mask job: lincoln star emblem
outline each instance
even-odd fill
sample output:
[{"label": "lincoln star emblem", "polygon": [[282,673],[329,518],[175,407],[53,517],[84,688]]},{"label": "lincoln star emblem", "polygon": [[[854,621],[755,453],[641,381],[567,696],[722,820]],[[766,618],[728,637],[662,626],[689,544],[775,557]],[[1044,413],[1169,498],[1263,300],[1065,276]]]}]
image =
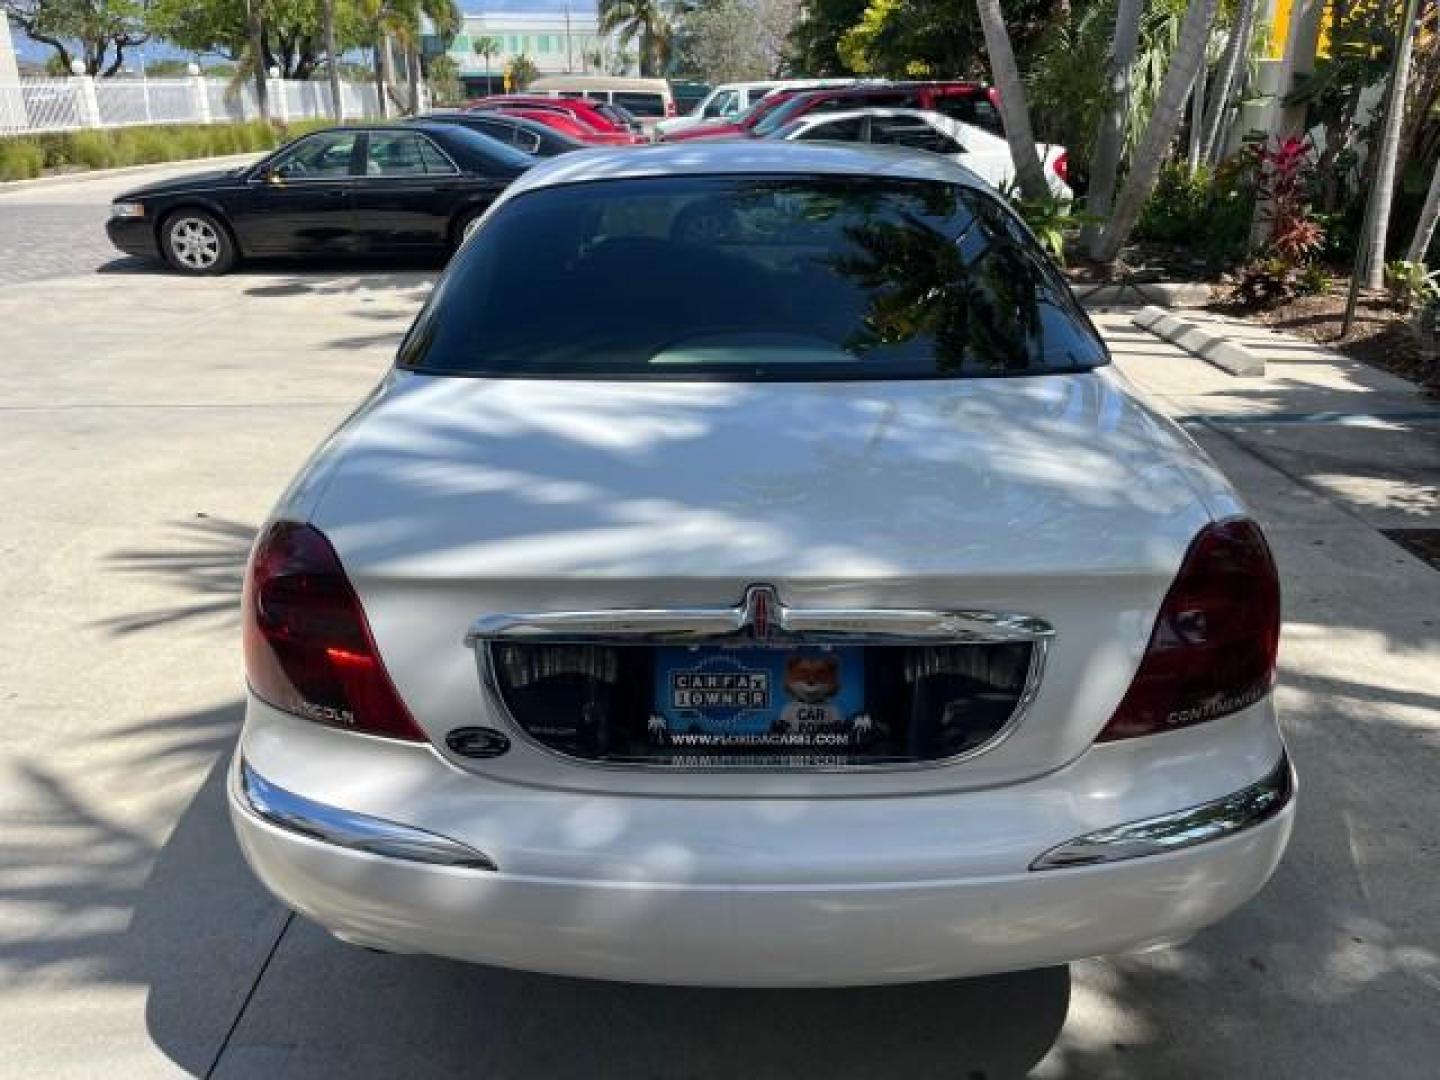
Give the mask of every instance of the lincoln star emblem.
[{"label": "lincoln star emblem", "polygon": [[747,589],[742,620],[742,630],[748,629],[754,640],[767,641],[774,637],[778,629],[780,605],[775,589],[768,585],[752,585]]}]

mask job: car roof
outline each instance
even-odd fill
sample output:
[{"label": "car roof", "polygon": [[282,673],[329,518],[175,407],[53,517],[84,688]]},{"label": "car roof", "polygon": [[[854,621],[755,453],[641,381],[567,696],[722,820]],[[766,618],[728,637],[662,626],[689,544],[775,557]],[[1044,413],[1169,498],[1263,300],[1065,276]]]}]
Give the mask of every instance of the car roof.
[{"label": "car roof", "polygon": [[356,121],[322,127],[307,131],[295,138],[300,138],[310,135],[334,132],[384,130],[406,131],[417,129],[442,130],[447,126],[443,121],[435,120],[425,116],[418,116],[401,120],[391,121],[380,120],[374,121]]},{"label": "car roof", "polygon": [[945,156],[891,146],[845,143],[813,143],[755,139],[655,143],[644,147],[598,148],[553,158],[526,172],[509,187],[501,201],[526,191],[574,183],[667,176],[772,174],[877,175],[916,179],[932,179],[983,187],[983,183],[974,173]]}]

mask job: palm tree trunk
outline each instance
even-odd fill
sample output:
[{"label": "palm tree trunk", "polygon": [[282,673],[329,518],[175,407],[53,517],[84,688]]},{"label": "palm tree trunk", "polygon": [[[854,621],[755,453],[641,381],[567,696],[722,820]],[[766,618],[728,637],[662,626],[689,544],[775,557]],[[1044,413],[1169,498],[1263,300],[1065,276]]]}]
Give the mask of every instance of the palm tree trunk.
[{"label": "palm tree trunk", "polygon": [[1406,259],[1414,264],[1424,262],[1440,215],[1440,161],[1432,174],[1425,202],[1407,251]]},{"label": "palm tree trunk", "polygon": [[[1109,100],[1100,122],[1086,203],[1086,212],[1102,220],[1111,210],[1123,150],[1131,100],[1131,75],[1139,39],[1143,0],[1119,0],[1108,65],[1109,73]],[[1083,226],[1082,243],[1093,258],[1100,235],[1099,221]]]},{"label": "palm tree trunk", "polygon": [[1200,66],[1205,62],[1205,49],[1218,0],[1191,0],[1181,25],[1174,54],[1162,83],[1156,104],[1110,218],[1097,242],[1095,256],[1102,263],[1114,262],[1134,229],[1142,208],[1152,191],[1167,150],[1175,137],[1184,105]]},{"label": "palm tree trunk", "polygon": [[405,55],[407,74],[407,85],[410,110],[412,114],[420,112],[421,105],[420,98],[420,70],[418,50],[412,46],[407,48]]},{"label": "palm tree trunk", "polygon": [[1232,93],[1244,81],[1235,79],[1243,60],[1248,57],[1255,23],[1257,0],[1239,0],[1239,7],[1217,75],[1217,80],[1203,126],[1201,157],[1204,163],[1216,163],[1224,151],[1224,126],[1229,112]]},{"label": "palm tree trunk", "polygon": [[382,119],[388,119],[390,114],[388,106],[388,75],[383,44],[383,30],[377,37],[373,45],[375,82],[377,95],[379,114]]},{"label": "palm tree trunk", "polygon": [[1191,106],[1189,140],[1187,164],[1189,174],[1193,176],[1198,170],[1202,162],[1202,135],[1204,118],[1207,77],[1207,65],[1203,61],[1196,74],[1191,93]]},{"label": "palm tree trunk", "polygon": [[328,61],[329,84],[331,95],[331,114],[336,123],[344,122],[344,113],[338,65],[340,58],[337,43],[335,24],[335,0],[324,0],[323,11],[325,48]]},{"label": "palm tree trunk", "polygon": [[382,38],[382,71],[385,84],[391,95],[391,102],[398,107],[399,103],[399,98],[395,88],[397,84],[395,59],[393,47],[393,38],[387,33]]},{"label": "palm tree trunk", "polygon": [[1397,164],[1400,136],[1418,6],[1417,0],[1407,0],[1387,101],[1384,125],[1378,147],[1370,206],[1360,247],[1360,257],[1356,272],[1368,289],[1376,290],[1383,287],[1384,258]]},{"label": "palm tree trunk", "polygon": [[998,90],[1000,110],[1021,193],[1025,199],[1046,199],[1050,194],[1036,146],[1022,84],[1001,9],[1000,0],[976,0],[993,79]]},{"label": "palm tree trunk", "polygon": [[257,103],[262,119],[268,122],[271,118],[268,97],[268,72],[265,60],[263,25],[258,5],[258,0],[246,0],[246,12],[249,47],[252,57]]}]

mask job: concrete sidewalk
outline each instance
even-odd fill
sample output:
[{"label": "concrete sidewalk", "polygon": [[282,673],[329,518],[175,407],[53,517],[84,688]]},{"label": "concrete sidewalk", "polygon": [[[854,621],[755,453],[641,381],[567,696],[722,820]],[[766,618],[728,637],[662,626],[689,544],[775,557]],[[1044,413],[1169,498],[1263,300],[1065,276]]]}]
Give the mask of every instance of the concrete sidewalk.
[{"label": "concrete sidewalk", "polygon": [[1269,890],[1233,917],[1179,949],[998,978],[894,989],[803,993],[675,990],[585,983],[346,948],[269,900],[242,864],[225,819],[221,773],[240,719],[237,596],[250,535],[300,461],[380,375],[430,281],[423,275],[313,271],[192,280],[139,272],[9,287],[0,296],[6,347],[0,389],[0,503],[8,507],[0,582],[0,1026],[4,1077],[327,1077],[938,1077],[1434,1077],[1440,1049],[1440,849],[1434,841],[1440,790],[1440,576],[1377,529],[1435,522],[1436,423],[1385,418],[1362,426],[1302,419],[1314,413],[1402,414],[1429,408],[1399,379],[1314,357],[1274,365],[1265,380],[1237,380],[1155,340],[1116,314],[1099,315],[1121,368],[1163,408],[1183,417],[1269,528],[1286,584],[1286,625],[1279,702],[1301,776],[1302,802],[1293,848]]}]

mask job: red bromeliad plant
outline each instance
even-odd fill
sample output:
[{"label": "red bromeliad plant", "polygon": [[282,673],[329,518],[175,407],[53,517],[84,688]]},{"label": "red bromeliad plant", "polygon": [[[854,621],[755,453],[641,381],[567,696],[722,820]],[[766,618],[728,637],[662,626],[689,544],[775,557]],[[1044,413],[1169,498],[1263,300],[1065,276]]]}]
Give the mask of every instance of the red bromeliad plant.
[{"label": "red bromeliad plant", "polygon": [[1254,149],[1258,178],[1258,193],[1268,229],[1268,239],[1258,255],[1243,270],[1236,288],[1236,299],[1247,306],[1273,306],[1291,297],[1317,278],[1304,272],[1324,242],[1324,230],[1311,214],[1310,201],[1314,154],[1308,138],[1290,137],[1273,143],[1260,143]]},{"label": "red bromeliad plant", "polygon": [[1324,239],[1323,230],[1310,214],[1311,173],[1313,168],[1313,148],[1307,138],[1291,137],[1277,143],[1273,149],[1263,143],[1257,150],[1260,168],[1261,192],[1270,217],[1269,251],[1282,258],[1297,263],[1306,261],[1319,249]]}]

